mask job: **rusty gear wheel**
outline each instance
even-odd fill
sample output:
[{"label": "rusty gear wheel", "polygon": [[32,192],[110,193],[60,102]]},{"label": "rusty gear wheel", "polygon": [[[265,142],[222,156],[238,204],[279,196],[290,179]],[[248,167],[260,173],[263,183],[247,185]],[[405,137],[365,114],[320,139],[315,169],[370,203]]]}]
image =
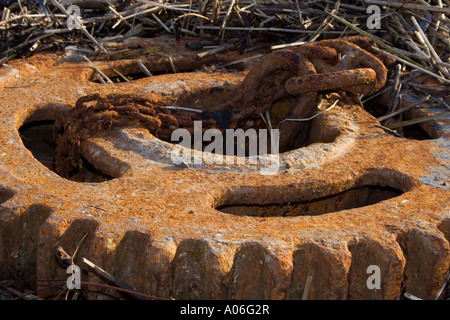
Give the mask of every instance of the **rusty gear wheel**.
[{"label": "rusty gear wheel", "polygon": [[[230,100],[244,79],[246,72],[231,74],[184,73],[147,78],[119,84],[101,84],[90,81],[93,69],[85,62],[69,62],[53,54],[38,55],[23,61],[12,61],[9,67],[1,68],[0,115],[0,273],[8,273],[7,266],[15,266],[33,277],[40,289],[52,284],[51,280],[67,278],[66,270],[58,266],[54,248],[61,247],[71,255],[84,235],[88,234],[76,257],[85,257],[140,292],[164,298],[187,299],[300,299],[304,293],[306,281],[310,279],[309,299],[399,299],[404,291],[424,299],[434,299],[445,282],[450,263],[450,234],[448,150],[448,126],[440,125],[441,135],[439,139],[420,141],[398,138],[377,127],[378,121],[364,110],[358,100],[347,100],[312,120],[303,147],[280,154],[279,173],[268,176],[260,175],[259,166],[235,163],[223,165],[194,165],[187,168],[176,167],[171,163],[170,153],[174,145],[157,139],[146,130],[136,126],[116,128],[99,132],[79,145],[84,159],[104,175],[102,180],[70,181],[50,170],[26,147],[19,130],[23,125],[55,120],[63,112],[73,107],[79,98],[88,95],[128,94],[139,95],[162,105],[210,108]],[[379,266],[381,289],[372,291],[367,285],[369,266]],[[109,71],[107,62],[95,62],[98,68]],[[52,293],[50,289],[39,293],[44,297]],[[89,281],[100,281],[89,273]]]}]

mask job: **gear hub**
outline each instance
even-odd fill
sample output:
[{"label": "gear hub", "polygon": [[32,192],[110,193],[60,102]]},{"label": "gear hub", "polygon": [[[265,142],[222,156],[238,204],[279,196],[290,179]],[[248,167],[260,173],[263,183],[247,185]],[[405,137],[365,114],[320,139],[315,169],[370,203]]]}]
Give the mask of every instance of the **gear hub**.
[{"label": "gear hub", "polygon": [[[116,126],[96,132],[79,143],[79,151],[88,173],[83,181],[72,181],[52,171],[52,151],[51,142],[53,122],[75,105],[79,98],[96,94],[101,96],[126,94],[141,97],[163,106],[198,107],[216,110],[218,106],[239,98],[239,88],[243,85],[253,89],[246,72],[208,74],[200,72],[157,76],[118,84],[103,84],[90,81],[93,68],[86,62],[70,62],[50,54],[35,56],[24,61],[13,61],[10,66],[2,68],[0,100],[0,273],[7,273],[7,266],[16,265],[37,280],[39,289],[51,286],[51,280],[67,278],[66,270],[57,266],[55,248],[62,247],[71,254],[87,233],[77,257],[85,257],[140,292],[164,298],[189,299],[300,299],[307,293],[308,299],[399,299],[404,292],[426,299],[434,299],[445,281],[450,265],[450,226],[448,173],[448,126],[440,125],[441,135],[438,139],[421,141],[395,137],[376,126],[377,120],[363,109],[359,99],[349,98],[311,120],[303,132],[307,137],[301,147],[289,149],[279,155],[279,169],[276,175],[261,175],[257,167],[244,164],[200,165],[182,168],[173,164],[169,156],[175,145],[161,140],[141,126]],[[302,104],[289,94],[309,95],[300,88],[301,81],[318,77],[309,73],[289,75],[292,79],[280,95],[295,107]],[[380,288],[376,290],[367,285],[371,265],[379,268]],[[363,86],[367,91],[379,86],[379,73],[366,71],[369,78]],[[353,50],[360,55],[363,49],[328,42],[323,45],[331,51]],[[321,65],[320,73],[336,73],[341,66],[335,63],[333,68]],[[277,113],[259,100],[260,112],[270,111],[275,119]],[[357,80],[346,87],[357,91],[362,86]],[[91,282],[99,281],[93,274],[86,275]],[[98,62],[97,68],[107,68],[107,62]],[[40,293],[44,297],[52,292],[48,290]],[[230,107],[234,111],[240,106],[236,103]],[[355,67],[375,68],[370,64]],[[304,57],[307,49],[298,49]],[[350,77],[345,71],[338,77]],[[335,90],[325,84],[323,90]],[[312,109],[313,114],[326,110]],[[27,129],[35,132],[26,136]]]}]

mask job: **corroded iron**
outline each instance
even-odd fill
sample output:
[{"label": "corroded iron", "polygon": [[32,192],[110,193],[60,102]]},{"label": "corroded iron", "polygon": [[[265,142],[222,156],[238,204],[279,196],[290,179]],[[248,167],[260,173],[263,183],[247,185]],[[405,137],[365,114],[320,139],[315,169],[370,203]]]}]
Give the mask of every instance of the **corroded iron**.
[{"label": "corroded iron", "polygon": [[[100,183],[71,181],[60,176],[38,161],[39,155],[28,150],[19,130],[23,125],[55,120],[72,108],[80,98],[93,95],[135,95],[161,106],[178,106],[212,110],[237,98],[239,86],[257,90],[247,72],[210,74],[201,72],[158,76],[117,84],[102,84],[90,81],[93,71],[88,63],[67,61],[56,55],[40,54],[23,61],[11,61],[10,66],[1,68],[0,113],[0,274],[8,274],[11,266],[30,275],[30,281],[40,280],[37,286],[42,297],[52,295],[53,280],[68,278],[66,270],[58,266],[55,249],[61,247],[71,255],[87,233],[74,262],[84,269],[80,257],[85,257],[140,292],[158,297],[182,299],[300,299],[305,291],[305,283],[311,279],[308,299],[399,299],[404,291],[424,299],[434,299],[444,283],[450,264],[450,223],[448,182],[437,179],[448,174],[448,125],[437,123],[440,134],[433,140],[418,141],[395,137],[379,128],[377,120],[365,111],[355,93],[336,90],[342,103],[312,120],[304,133],[308,141],[301,147],[280,154],[278,175],[262,176],[259,169],[246,164],[202,165],[179,168],[172,163],[169,155],[174,145],[158,139],[146,129],[138,126],[118,127],[99,131],[80,144],[80,153],[90,164],[111,178]],[[311,94],[303,94],[271,103],[270,112],[280,122],[290,112],[296,113],[296,99]],[[323,50],[330,60],[349,49],[366,54],[352,45],[326,43]],[[381,274],[381,290],[371,290],[367,285],[369,266],[379,266]],[[295,70],[290,77],[312,75],[312,67],[301,74]],[[107,62],[94,62],[98,68],[109,72]],[[360,66],[373,69],[379,78],[377,63]],[[114,66],[131,65],[132,61],[119,61]],[[86,280],[96,282],[100,280],[89,273]],[[274,56],[300,57],[289,52]],[[267,83],[276,82],[276,69]],[[317,96],[327,100],[328,93],[318,92]],[[187,58],[173,55],[175,63]],[[266,110],[265,103],[260,103],[258,111]],[[90,298],[100,298],[101,292],[97,291]]]}]

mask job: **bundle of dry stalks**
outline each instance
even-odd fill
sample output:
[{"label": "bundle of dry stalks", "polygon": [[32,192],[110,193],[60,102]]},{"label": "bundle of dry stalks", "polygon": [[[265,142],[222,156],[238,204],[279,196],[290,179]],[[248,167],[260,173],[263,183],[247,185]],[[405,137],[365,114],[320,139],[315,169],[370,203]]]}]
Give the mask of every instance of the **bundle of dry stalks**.
[{"label": "bundle of dry stalks", "polygon": [[[379,1],[375,0],[343,1],[223,0],[94,0],[2,0],[0,8],[0,67],[10,59],[27,57],[38,51],[59,50],[73,46],[96,53],[98,57],[108,55],[116,43],[135,37],[147,38],[168,35],[178,38],[197,37],[208,44],[198,56],[201,57],[227,50],[245,52],[264,49],[268,52],[313,41],[351,35],[362,34],[377,42],[379,48],[396,61],[398,65],[388,87],[395,92],[386,114],[379,115],[388,117],[384,124],[389,125],[390,116],[403,109],[401,101],[406,95],[411,96],[418,102],[430,95],[425,102],[449,109],[448,86],[450,82],[450,0],[413,0]],[[374,26],[375,11],[369,6],[376,6],[380,14],[379,24]],[[79,12],[72,10],[71,5],[79,6]]]}]

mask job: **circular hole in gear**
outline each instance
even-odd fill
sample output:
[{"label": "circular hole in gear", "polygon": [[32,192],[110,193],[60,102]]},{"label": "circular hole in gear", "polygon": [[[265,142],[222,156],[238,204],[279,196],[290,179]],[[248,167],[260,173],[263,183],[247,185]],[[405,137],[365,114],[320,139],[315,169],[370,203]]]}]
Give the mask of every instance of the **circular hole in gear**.
[{"label": "circular hole in gear", "polygon": [[[371,170],[362,175],[354,181],[343,181],[335,183],[316,183],[312,188],[310,184],[292,184],[285,186],[266,186],[262,187],[238,186],[227,190],[214,204],[215,209],[224,213],[240,216],[263,217],[283,217],[316,216],[369,206],[398,197],[410,191],[413,187],[413,183],[409,177],[398,172],[386,169]],[[347,187],[340,187],[343,183]]]},{"label": "circular hole in gear", "polygon": [[[236,86],[215,86],[193,92],[182,93],[175,103],[177,107],[187,108],[200,110],[208,112],[213,107],[231,101],[236,93]],[[327,122],[327,115],[326,113],[305,123],[301,126],[292,145],[288,148],[280,151],[282,153],[307,147],[313,144],[320,143],[332,143],[339,137],[341,133],[339,129],[335,127],[330,127]],[[239,135],[239,137],[230,135],[234,140],[230,143],[234,146],[234,155],[238,155],[237,150],[239,144],[245,144],[245,157],[251,156],[249,149],[250,138],[251,132],[247,129],[243,129],[245,136]],[[281,101],[278,101],[270,111],[272,120],[276,123],[282,121],[284,118],[277,119],[276,110],[285,108],[285,112],[295,103],[295,99],[288,98]],[[259,124],[259,127],[255,126],[256,136],[252,136],[258,144],[259,151],[259,135],[261,132],[266,134],[267,140],[270,141],[270,136],[266,124]],[[227,135],[224,131],[222,135],[223,141],[223,152],[227,151]],[[170,137],[159,137],[161,140],[176,144],[180,141],[172,141]],[[212,143],[213,141],[203,142],[202,151]],[[180,115],[185,111],[173,111],[175,115]],[[195,136],[191,141],[191,148],[194,149]],[[266,151],[271,152],[269,145]],[[227,115],[218,116],[223,118]],[[267,131],[261,131],[262,128]],[[206,128],[202,128],[204,132]]]},{"label": "circular hole in gear", "polygon": [[[53,169],[53,161],[55,150],[55,145],[53,139],[53,128],[55,121],[53,120],[36,120],[34,121],[26,121],[19,129],[20,136],[24,145],[32,154],[34,158],[50,170],[56,173]],[[116,178],[107,174],[96,168],[83,157],[82,159],[83,163],[84,179],[82,182],[89,183],[96,183],[108,181]],[[34,117],[30,117],[31,120]]]},{"label": "circular hole in gear", "polygon": [[404,193],[396,188],[376,185],[365,185],[367,186],[358,187],[335,194],[327,195],[309,200],[285,203],[274,203],[262,205],[256,204],[243,204],[235,205],[225,204],[215,208],[224,213],[241,216],[264,217],[284,217],[307,216],[315,216],[373,205],[382,201],[397,197]]}]

